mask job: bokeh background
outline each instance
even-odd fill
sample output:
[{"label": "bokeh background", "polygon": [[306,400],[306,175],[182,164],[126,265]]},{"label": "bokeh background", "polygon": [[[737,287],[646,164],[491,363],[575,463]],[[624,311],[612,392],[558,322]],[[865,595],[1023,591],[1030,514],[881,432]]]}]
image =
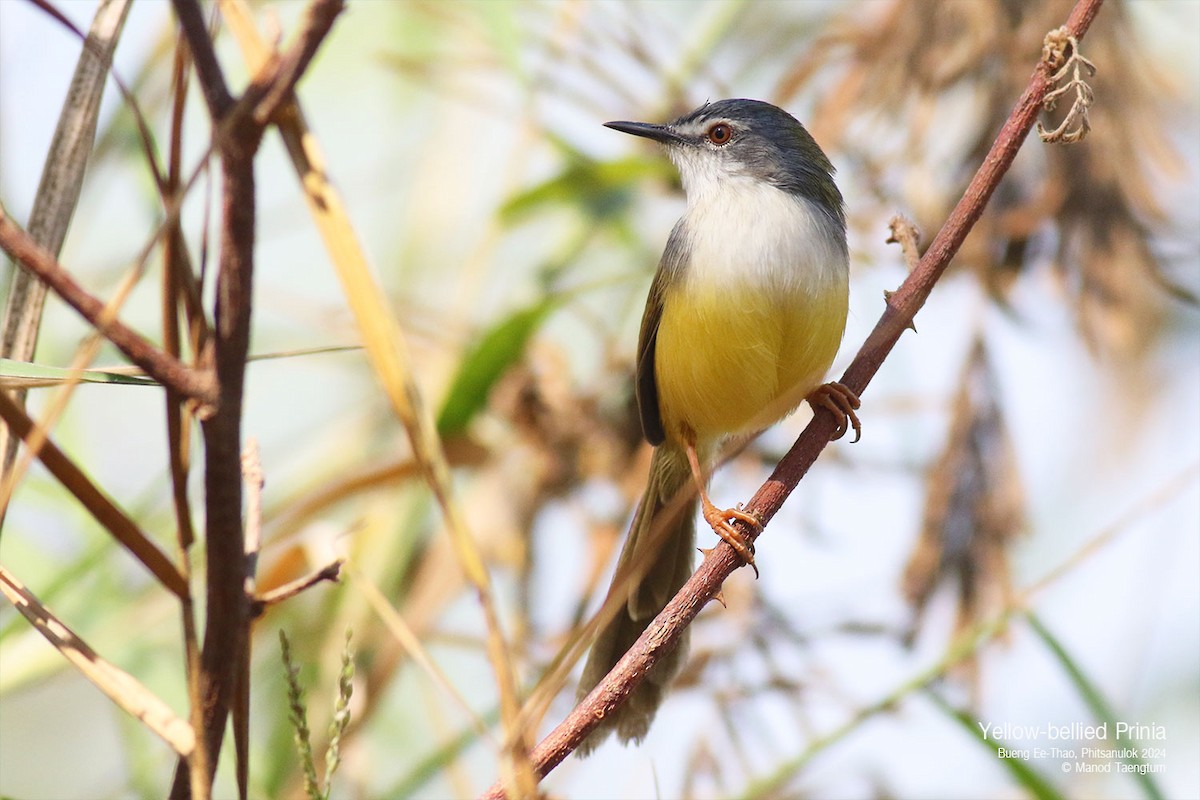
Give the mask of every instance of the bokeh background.
[{"label": "bokeh background", "polygon": [[[1187,0],[1109,0],[1082,46],[1097,68],[1091,136],[1073,147],[1028,141],[981,223],[863,398],[864,440],[832,444],[759,541],[760,581],[741,569],[695,624],[690,664],[641,748],[607,744],[587,760],[569,759],[542,784],[552,797],[1200,797],[1200,4]],[[792,110],[833,158],[848,203],[853,274],[850,322],[835,372],[847,364],[906,270],[885,226],[895,212],[910,215],[932,239],[1033,70],[1045,32],[1065,21],[1070,3],[897,0],[842,2],[351,2],[299,88],[299,98],[413,355],[418,380],[454,468],[456,499],[487,559],[521,685],[530,690],[598,604],[649,460],[631,407],[633,350],[645,291],[682,197],[671,167],[651,146],[600,127],[608,119],[666,120],[709,99],[756,96]],[[497,688],[483,648],[484,624],[405,439],[361,350],[353,319],[277,136],[268,132],[258,163],[259,213],[253,352],[278,356],[249,366],[245,432],[259,441],[266,478],[260,587],[270,588],[345,556],[351,574],[272,609],[254,629],[252,795],[294,797],[301,787],[276,639],[287,630],[301,664],[318,746],[332,710],[346,630],[354,630],[354,716],[334,797],[473,797],[497,778]],[[168,748],[101,696],[8,606],[0,607],[0,795],[27,798],[160,797],[174,765]],[[0,559],[95,649],[186,713],[177,608],[62,489],[36,464],[18,487],[5,520]],[[54,438],[165,547],[173,534],[162,394],[155,387],[87,385],[76,387]],[[80,42],[32,3],[0,1],[0,202],[19,223],[26,220]],[[163,218],[128,112],[110,84],[87,180],[61,259],[90,291],[107,298]],[[1160,771],[1145,778],[1063,771],[1080,758],[1000,759],[979,726],[1096,725],[1107,719],[1162,727]],[[161,140],[166,139],[175,30],[169,3],[137,3],[114,61]],[[712,483],[719,504],[747,500],[809,418],[803,409],[730,461]],[[53,298],[43,326],[37,362],[65,367],[89,329]],[[183,209],[192,254],[213,243],[216,190],[202,179]],[[154,260],[122,317],[154,339],[161,327]],[[445,682],[403,649],[371,601],[376,587],[413,630]],[[189,168],[203,157],[211,131],[193,88],[184,140]],[[292,0],[252,5],[261,28],[293,31],[304,5]],[[235,88],[247,80],[238,46],[226,35],[217,50]],[[63,0],[55,6],[85,30],[96,4]],[[571,684],[548,707],[539,736],[571,709]],[[29,394],[35,417],[56,389]],[[1072,737],[1051,744],[1080,752],[1088,743]],[[219,797],[234,792],[225,761]]]}]

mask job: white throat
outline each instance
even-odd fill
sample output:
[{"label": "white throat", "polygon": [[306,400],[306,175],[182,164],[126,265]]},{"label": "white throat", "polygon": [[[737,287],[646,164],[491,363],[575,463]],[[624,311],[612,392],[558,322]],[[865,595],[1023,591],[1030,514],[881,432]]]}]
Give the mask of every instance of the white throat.
[{"label": "white throat", "polygon": [[685,280],[695,288],[697,282],[709,288],[730,292],[753,287],[760,290],[818,296],[848,281],[848,256],[841,227],[812,200],[788,193],[756,177],[746,174],[731,174],[704,154],[690,158],[672,147],[672,157],[680,168],[688,203],[683,219],[689,256]]}]

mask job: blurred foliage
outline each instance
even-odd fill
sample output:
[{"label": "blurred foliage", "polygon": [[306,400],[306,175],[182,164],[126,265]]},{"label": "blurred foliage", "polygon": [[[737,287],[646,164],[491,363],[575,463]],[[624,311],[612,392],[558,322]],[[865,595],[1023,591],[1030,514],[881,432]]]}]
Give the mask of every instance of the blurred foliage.
[{"label": "blurred foliage", "polygon": [[[1132,18],[1133,3],[1108,3],[1087,38],[1086,53],[1103,65],[1092,83],[1099,98],[1086,147],[1046,147],[1028,143],[1019,162],[1001,185],[955,262],[979,271],[981,280],[995,299],[1006,305],[1017,276],[1049,261],[1070,296],[1081,334],[1095,347],[1132,368],[1158,336],[1178,301],[1196,305],[1196,289],[1187,285],[1189,263],[1163,263],[1152,247],[1154,236],[1195,240],[1163,206],[1161,186],[1197,168],[1186,163],[1172,141],[1183,87],[1142,44]],[[839,75],[825,90],[818,89],[813,127],[818,140],[835,141],[864,168],[860,176],[883,200],[911,209],[921,230],[934,232],[957,200],[1030,76],[1045,34],[1059,25],[1074,4],[1072,0],[926,3],[917,1],[880,4],[875,15],[860,23],[831,25],[781,78],[781,95],[789,100],[808,87],[818,69]],[[900,173],[890,166],[898,162],[908,167]],[[881,142],[880,128],[892,134]]]}]

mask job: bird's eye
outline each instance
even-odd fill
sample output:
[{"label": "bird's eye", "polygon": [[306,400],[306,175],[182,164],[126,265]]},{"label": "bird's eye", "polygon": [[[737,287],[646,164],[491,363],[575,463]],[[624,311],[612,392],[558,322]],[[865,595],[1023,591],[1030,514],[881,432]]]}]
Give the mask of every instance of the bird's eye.
[{"label": "bird's eye", "polygon": [[730,125],[722,122],[723,123],[717,123],[710,127],[707,133],[707,137],[710,142],[719,146],[727,144],[733,138],[733,131]]}]

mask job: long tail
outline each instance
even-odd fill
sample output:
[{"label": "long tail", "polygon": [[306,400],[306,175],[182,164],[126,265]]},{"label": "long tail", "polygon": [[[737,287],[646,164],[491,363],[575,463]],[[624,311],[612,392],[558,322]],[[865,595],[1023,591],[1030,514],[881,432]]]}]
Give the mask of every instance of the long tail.
[{"label": "long tail", "polygon": [[[577,695],[581,700],[604,678],[691,575],[694,558],[696,500],[686,503],[673,502],[681,489],[689,485],[692,477],[684,454],[664,444],[654,452],[647,486],[621,552],[610,592],[624,591],[626,598],[623,606],[600,632],[589,653]],[[607,717],[578,750],[585,756],[615,730],[622,742],[637,741],[645,736],[668,686],[680,669],[687,652],[686,632],[673,651],[663,656],[617,712]]]}]

